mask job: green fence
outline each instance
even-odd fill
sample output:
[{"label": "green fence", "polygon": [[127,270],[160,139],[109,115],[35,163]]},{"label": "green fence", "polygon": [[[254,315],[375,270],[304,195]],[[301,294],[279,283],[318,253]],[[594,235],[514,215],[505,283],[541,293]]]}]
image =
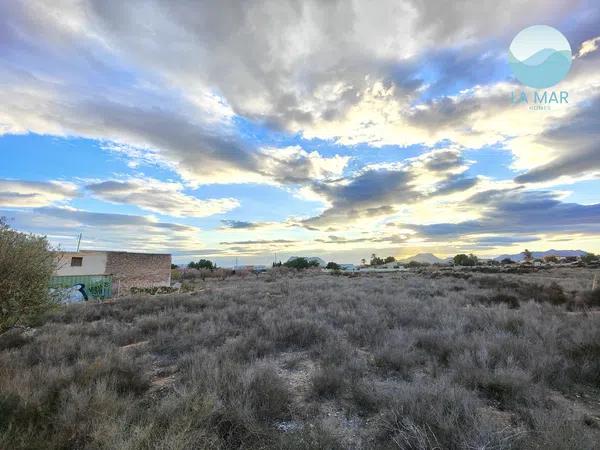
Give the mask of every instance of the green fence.
[{"label": "green fence", "polygon": [[81,276],[52,276],[50,284],[50,288],[70,288],[77,284],[85,284],[85,290],[90,298],[91,299],[104,299],[112,297],[112,276],[108,275],[83,275]]}]

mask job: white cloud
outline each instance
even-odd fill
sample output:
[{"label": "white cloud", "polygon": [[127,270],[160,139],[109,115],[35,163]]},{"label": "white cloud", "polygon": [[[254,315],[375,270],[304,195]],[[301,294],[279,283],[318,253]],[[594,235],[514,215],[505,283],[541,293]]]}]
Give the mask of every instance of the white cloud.
[{"label": "white cloud", "polygon": [[597,51],[598,48],[600,44],[600,36],[592,39],[587,40],[582,43],[580,48],[576,56],[578,58],[580,58],[590,53]]},{"label": "white cloud", "polygon": [[205,247],[199,238],[200,230],[196,227],[166,222],[161,222],[150,216],[144,216],[94,212],[68,207],[55,207],[51,206],[16,212],[0,211],[0,216],[4,215],[10,218],[9,224],[18,229],[35,233],[53,236],[52,241],[53,245],[59,245],[66,249],[71,249],[76,241],[75,237],[82,231],[83,235],[82,247],[89,249],[96,249],[159,252],[175,251],[198,250]]},{"label": "white cloud", "polygon": [[75,198],[78,194],[76,185],[72,183],[61,181],[49,181],[47,182],[0,179],[0,207],[14,207],[18,208],[23,207],[28,208],[45,206],[57,203],[61,203]]},{"label": "white cloud", "polygon": [[130,178],[123,181],[119,180],[110,180],[94,182],[87,184],[86,188],[92,192],[96,197],[109,202],[132,205],[164,215],[179,217],[205,217],[218,214],[222,214],[232,210],[239,206],[239,200],[232,198],[200,199],[182,192],[185,186],[176,182],[166,182],[150,178]]}]

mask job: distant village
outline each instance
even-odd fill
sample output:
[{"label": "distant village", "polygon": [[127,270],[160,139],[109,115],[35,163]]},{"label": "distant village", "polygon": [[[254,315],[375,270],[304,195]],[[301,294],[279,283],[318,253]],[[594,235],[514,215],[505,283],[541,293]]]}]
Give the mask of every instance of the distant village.
[{"label": "distant village", "polygon": [[[580,250],[551,250],[540,252],[531,252],[527,249],[520,253],[511,255],[503,255],[493,258],[480,258],[473,254],[458,254],[453,257],[440,258],[430,253],[421,253],[412,257],[399,260],[392,256],[382,257],[372,254],[369,260],[363,258],[360,264],[334,262],[315,256],[292,256],[285,262],[278,261],[269,266],[265,265],[236,265],[226,268],[234,271],[265,272],[271,268],[280,267],[286,267],[292,269],[319,269],[323,271],[340,272],[387,272],[406,271],[411,269],[428,267],[453,268],[451,267],[472,268],[495,267],[499,269],[504,268],[508,270],[518,268],[555,267],[559,266],[570,267],[584,266],[589,267],[600,267],[600,256]],[[217,269],[216,265],[208,260],[201,260],[187,265],[189,269]]]},{"label": "distant village", "polygon": [[543,252],[532,252],[528,250],[512,255],[501,255],[492,259],[480,258],[473,254],[460,254],[442,259],[430,253],[422,253],[409,258],[398,260],[394,256],[381,257],[375,254],[357,264],[327,261],[317,256],[292,256],[284,262],[277,261],[269,265],[235,265],[227,268],[219,267],[212,261],[204,258],[181,267],[172,263],[171,254],[153,254],[89,250],[57,253],[59,261],[51,281],[51,289],[70,290],[69,297],[96,298],[111,298],[138,292],[168,292],[182,288],[180,281],[192,278],[221,277],[238,274],[253,273],[257,275],[272,270],[309,270],[339,274],[375,273],[433,269],[440,270],[467,270],[487,272],[526,272],[555,267],[587,267],[600,268],[600,258],[592,253],[579,250],[550,250]]}]

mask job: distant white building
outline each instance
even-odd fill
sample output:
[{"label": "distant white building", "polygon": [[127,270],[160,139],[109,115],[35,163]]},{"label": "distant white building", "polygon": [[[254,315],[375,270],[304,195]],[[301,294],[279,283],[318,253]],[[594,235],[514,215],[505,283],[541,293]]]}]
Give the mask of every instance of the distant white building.
[{"label": "distant white building", "polygon": [[389,263],[377,266],[367,266],[357,267],[356,271],[371,273],[386,272],[396,272],[407,271],[409,270],[402,265],[397,262],[393,263]]},{"label": "distant white building", "polygon": [[267,270],[267,266],[265,265],[260,265],[256,264],[258,265],[238,265],[233,267],[233,270],[245,271],[258,272],[266,272]]},{"label": "distant white building", "polygon": [[386,263],[385,264],[377,266],[377,268],[388,269],[404,269],[404,267],[400,262],[396,261],[392,262]]}]

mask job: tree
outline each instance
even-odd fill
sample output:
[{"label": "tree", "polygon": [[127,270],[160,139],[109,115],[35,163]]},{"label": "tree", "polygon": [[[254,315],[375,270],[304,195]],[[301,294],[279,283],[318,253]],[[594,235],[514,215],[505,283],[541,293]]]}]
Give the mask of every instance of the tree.
[{"label": "tree", "polygon": [[590,264],[599,260],[599,256],[594,254],[595,253],[587,253],[587,254],[581,257],[581,261],[585,263],[586,264]]},{"label": "tree", "polygon": [[334,262],[328,262],[325,268],[327,269],[334,270],[339,270],[341,269],[340,265]]},{"label": "tree", "polygon": [[559,262],[559,258],[555,255],[546,255],[548,256],[544,256],[543,261],[547,263],[557,263]]},{"label": "tree", "polygon": [[366,260],[367,259],[363,258],[361,259],[361,263],[363,266],[366,265]]},{"label": "tree", "polygon": [[525,262],[530,262],[533,258],[532,253],[527,249],[525,249],[522,253],[522,254],[524,258]]},{"label": "tree", "polygon": [[384,263],[391,263],[396,261],[395,257],[391,256],[389,256],[384,259]]},{"label": "tree", "polygon": [[377,266],[381,265],[385,263],[384,259],[381,258],[375,255],[377,254],[373,253],[371,257],[370,264],[372,266]]},{"label": "tree", "polygon": [[458,266],[475,266],[477,263],[477,258],[476,256],[472,254],[468,255],[464,254],[457,254],[453,259],[454,264]]},{"label": "tree", "polygon": [[205,259],[201,259],[197,262],[193,262],[193,261],[188,264],[188,268],[196,269],[200,270],[201,269],[207,269],[212,271],[213,270],[218,266],[209,260]]},{"label": "tree", "polygon": [[56,267],[57,255],[53,253],[46,238],[14,231],[0,217],[0,332],[13,326],[27,323],[50,308],[54,303],[49,291],[50,280]]},{"label": "tree", "polygon": [[502,258],[501,264],[505,265],[510,264],[514,264],[514,261],[512,259],[508,258],[504,258],[503,260]]},{"label": "tree", "polygon": [[319,265],[318,261],[313,260],[309,261],[308,259],[303,257],[299,257],[289,261],[283,264],[285,267],[297,269],[299,270],[314,267],[318,267]]},{"label": "tree", "polygon": [[171,269],[177,269],[179,266],[175,264],[172,263],[171,265]]}]

